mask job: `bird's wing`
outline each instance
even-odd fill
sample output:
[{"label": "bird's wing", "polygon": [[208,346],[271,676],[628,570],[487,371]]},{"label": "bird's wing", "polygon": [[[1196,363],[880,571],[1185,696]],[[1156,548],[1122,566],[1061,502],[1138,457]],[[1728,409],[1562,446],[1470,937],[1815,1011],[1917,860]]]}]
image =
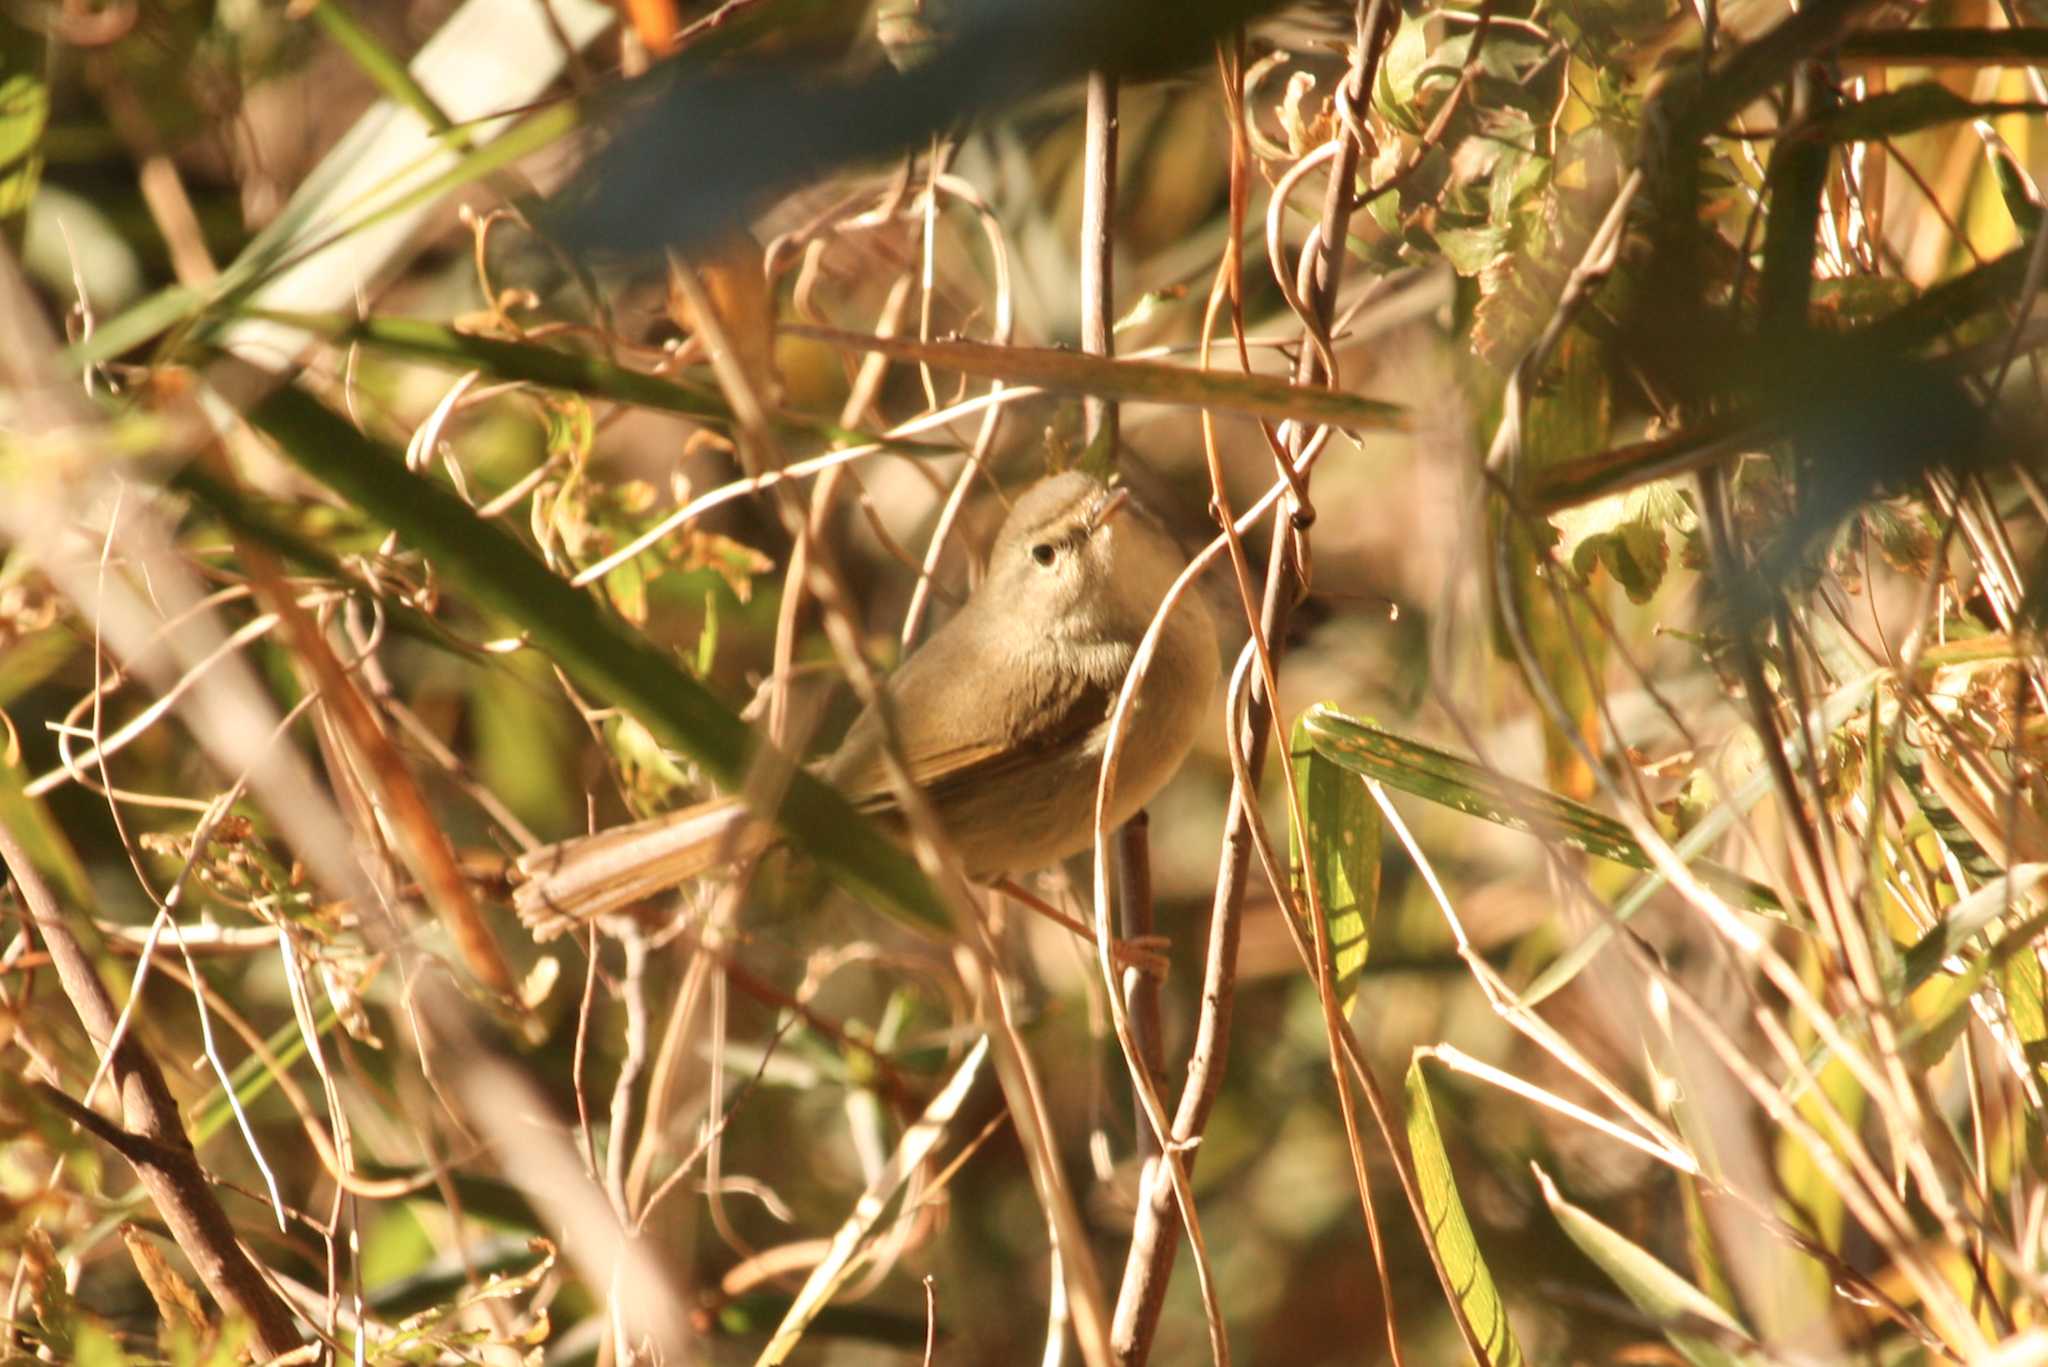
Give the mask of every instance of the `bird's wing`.
[{"label": "bird's wing", "polygon": [[[1005,690],[927,686],[955,668],[986,671],[986,664],[959,661],[936,640],[912,657],[888,681],[900,749],[913,777],[943,814],[947,796],[1002,780],[1043,761],[1047,756],[1082,744],[1105,719],[1115,699],[1115,689],[1080,674],[1035,669],[1026,680],[1011,676]],[[895,794],[884,759],[882,726],[874,707],[861,714],[826,767],[826,775],[865,810],[892,805]],[[920,707],[903,706],[905,697],[924,700]]]}]

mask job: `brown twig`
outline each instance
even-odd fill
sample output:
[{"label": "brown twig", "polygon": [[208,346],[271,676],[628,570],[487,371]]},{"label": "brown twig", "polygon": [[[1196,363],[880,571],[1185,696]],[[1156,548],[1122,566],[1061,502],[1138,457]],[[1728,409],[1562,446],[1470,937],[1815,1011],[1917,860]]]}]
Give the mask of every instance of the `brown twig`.
[{"label": "brown twig", "polygon": [[[1114,230],[1117,200],[1118,110],[1118,81],[1115,75],[1095,70],[1087,79],[1083,168],[1084,182],[1079,259],[1082,351],[1107,358],[1114,355]],[[1120,434],[1116,401],[1089,394],[1082,399],[1085,443],[1113,463]]]},{"label": "brown twig", "polygon": [[[1184,1147],[1200,1137],[1220,1086],[1228,1053],[1228,1030],[1239,927],[1248,878],[1256,793],[1242,779],[1233,783],[1217,880],[1202,1010],[1188,1074],[1175,1115],[1171,1143]],[[1147,1163],[1111,1341],[1120,1363],[1142,1363],[1148,1359],[1179,1243],[1167,1163]],[[1315,260],[1307,266],[1304,320],[1315,345],[1303,345],[1294,382],[1303,387],[1334,379],[1324,361],[1353,202],[1352,185],[1362,148],[1359,129],[1352,129],[1332,159]],[[1270,662],[1305,585],[1297,537],[1313,514],[1298,497],[1279,504],[1295,518],[1277,516],[1264,597],[1254,628]],[[1347,82],[1353,108],[1361,109],[1371,92],[1379,58],[1397,15],[1384,0],[1370,0],[1360,6],[1358,46]],[[1240,738],[1253,784],[1263,766],[1273,713],[1265,671],[1255,681]],[[1216,509],[1249,607],[1249,577],[1217,470],[1211,470]],[[1298,421],[1292,445],[1297,457],[1311,442]],[[1278,462],[1291,479],[1290,461]]]},{"label": "brown twig", "polygon": [[[1023,907],[1080,937],[1093,948],[1095,940],[1094,928],[1033,893],[1021,884],[1011,878],[999,878],[991,886]],[[1124,970],[1153,975],[1163,975],[1169,966],[1166,959],[1143,943],[1134,943],[1120,939],[1112,943],[1109,951],[1117,965]]]},{"label": "brown twig", "polygon": [[[1093,1255],[1086,1241],[1072,1190],[1060,1165],[1039,1074],[1024,1047],[1003,987],[984,948],[965,935],[956,938],[954,960],[963,982],[990,1024],[996,1071],[1028,1156],[1035,1190],[1051,1222],[1055,1250],[1075,1318],[1076,1336],[1089,1367],[1107,1367],[1109,1317]],[[825,633],[861,704],[874,707],[884,734],[883,756],[895,796],[903,807],[916,859],[962,928],[976,923],[955,866],[950,869],[936,813],[901,759],[892,707],[873,668],[863,654],[845,581],[824,542],[815,538],[788,488],[773,488],[773,509],[793,542],[804,543],[814,567],[808,586],[820,605]],[[721,322],[690,266],[675,255],[672,278],[686,294],[706,341],[721,388],[739,419],[740,449],[753,475],[784,464],[759,394],[737,358]],[[891,352],[892,346],[876,344],[872,349]]]},{"label": "brown twig", "polygon": [[[1228,1054],[1228,1031],[1234,999],[1243,904],[1242,881],[1235,895],[1220,898],[1211,923],[1195,1036],[1174,1121],[1175,1139],[1199,1140],[1220,1087]],[[1161,1154],[1147,1160],[1117,1307],[1113,1343],[1122,1362],[1142,1362],[1148,1354],[1158,1312],[1178,1249],[1178,1234],[1169,1221],[1167,1172]],[[1227,293],[1242,367],[1249,372],[1242,313],[1243,229],[1247,214],[1250,155],[1244,100],[1244,43],[1241,29],[1228,46],[1218,45],[1218,65],[1231,132],[1230,230],[1204,318],[1200,364],[1207,369],[1216,318]],[[1212,414],[1200,415],[1213,475],[1219,471]],[[1227,538],[1233,531],[1225,517],[1222,532]]]},{"label": "brown twig", "polygon": [[[353,677],[335,655],[321,626],[287,588],[281,563],[268,548],[238,534],[236,552],[250,569],[256,595],[279,618],[295,659],[320,697],[323,714],[358,765],[385,818],[383,822],[471,974],[508,1010],[521,1011],[518,983],[478,905],[472,887],[430,802]],[[214,452],[212,475],[224,481],[234,480],[222,453]]]},{"label": "brown twig", "polygon": [[[245,1253],[196,1156],[160,1069],[132,1033],[115,1044],[108,1060],[124,1117],[118,1126],[57,1093],[49,1099],[129,1160],[172,1234],[204,1284],[226,1310],[248,1317],[261,1350],[273,1357],[297,1350],[303,1342],[288,1308]],[[51,892],[6,824],[0,821],[0,859],[10,870],[31,918],[47,949],[65,993],[96,1048],[113,1039],[118,1011],[79,940],[66,923]]]},{"label": "brown twig", "polygon": [[[1081,349],[1090,354],[1111,358],[1115,353],[1114,252],[1119,121],[1117,76],[1096,70],[1087,77],[1083,164],[1084,184],[1080,247]],[[1153,935],[1156,925],[1150,885],[1149,822],[1141,811],[1119,830],[1116,851],[1119,885],[1118,907],[1121,938],[1127,942],[1139,942]],[[1158,979],[1143,973],[1128,973],[1123,984],[1138,1054],[1126,1064],[1157,1077],[1161,1071]],[[1084,441],[1092,458],[1113,466],[1119,451],[1119,405],[1113,400],[1090,394],[1082,399]],[[1145,1158],[1157,1152],[1157,1141],[1143,1113],[1142,1101],[1133,1096],[1136,1153]]]},{"label": "brown twig", "polygon": [[[1136,941],[1154,934],[1155,922],[1149,840],[1149,815],[1142,809],[1118,830],[1116,855],[1117,899],[1125,941]],[[1132,967],[1124,972],[1121,987],[1125,993],[1140,1064],[1156,1082],[1165,1076],[1160,1007],[1160,977]],[[1147,1160],[1157,1153],[1157,1138],[1141,1113],[1134,1115],[1137,1157]]]}]

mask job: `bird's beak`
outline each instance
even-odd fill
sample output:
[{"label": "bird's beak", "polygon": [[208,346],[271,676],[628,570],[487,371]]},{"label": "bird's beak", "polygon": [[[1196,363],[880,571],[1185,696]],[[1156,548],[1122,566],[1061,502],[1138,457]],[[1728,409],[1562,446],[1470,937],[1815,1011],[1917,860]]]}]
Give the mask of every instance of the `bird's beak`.
[{"label": "bird's beak", "polygon": [[1112,491],[1090,520],[1089,531],[1091,535],[1104,526],[1128,505],[1131,496],[1127,488],[1120,487]]}]

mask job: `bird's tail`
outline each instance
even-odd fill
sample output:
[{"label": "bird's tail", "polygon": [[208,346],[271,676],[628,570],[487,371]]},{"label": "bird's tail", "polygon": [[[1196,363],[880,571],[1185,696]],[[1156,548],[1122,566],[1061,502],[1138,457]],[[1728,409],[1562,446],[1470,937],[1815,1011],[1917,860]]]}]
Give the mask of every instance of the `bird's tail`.
[{"label": "bird's tail", "polygon": [[672,888],[720,866],[760,853],[774,843],[771,825],[753,815],[737,798],[720,798],[640,822],[549,845],[522,855],[516,867],[523,880],[513,893],[514,908],[539,940],[549,939],[572,926]]}]

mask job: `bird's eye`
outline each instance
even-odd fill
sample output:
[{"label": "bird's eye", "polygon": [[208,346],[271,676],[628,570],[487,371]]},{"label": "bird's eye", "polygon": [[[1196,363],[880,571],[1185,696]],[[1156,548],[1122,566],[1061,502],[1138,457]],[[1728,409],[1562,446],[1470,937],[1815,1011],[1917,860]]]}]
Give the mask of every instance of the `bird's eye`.
[{"label": "bird's eye", "polygon": [[1035,562],[1041,566],[1048,567],[1052,565],[1056,558],[1056,549],[1051,543],[1039,543],[1033,546],[1030,553]]}]

